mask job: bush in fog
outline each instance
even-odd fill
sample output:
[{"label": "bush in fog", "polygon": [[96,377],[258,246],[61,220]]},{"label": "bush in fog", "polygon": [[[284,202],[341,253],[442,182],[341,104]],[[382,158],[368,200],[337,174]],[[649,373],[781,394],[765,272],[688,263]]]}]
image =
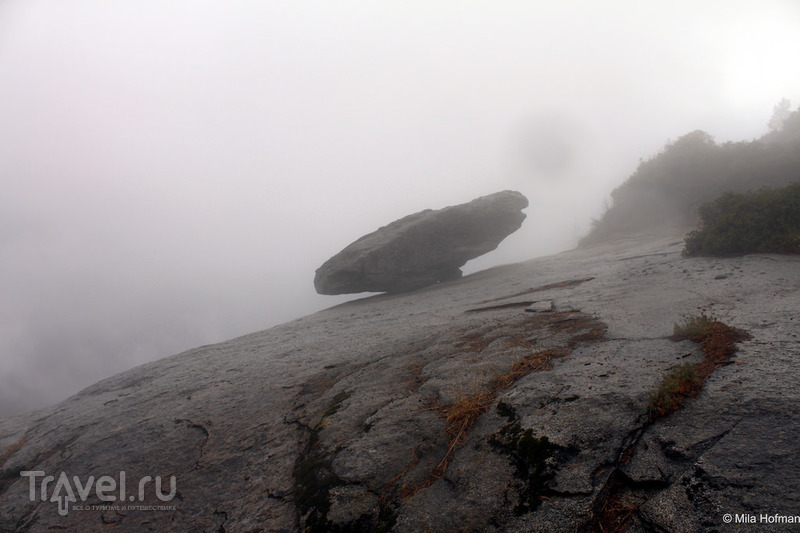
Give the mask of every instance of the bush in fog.
[{"label": "bush in fog", "polygon": [[763,252],[800,254],[800,183],[795,184],[778,190],[763,189],[755,193],[739,194],[729,192],[710,202],[704,204],[700,207],[701,227],[687,235],[685,251],[686,255],[732,255]]}]

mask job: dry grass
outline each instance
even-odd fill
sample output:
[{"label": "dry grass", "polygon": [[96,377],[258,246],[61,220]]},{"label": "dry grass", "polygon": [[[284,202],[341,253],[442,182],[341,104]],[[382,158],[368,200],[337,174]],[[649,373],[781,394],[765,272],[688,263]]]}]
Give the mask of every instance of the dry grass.
[{"label": "dry grass", "polygon": [[[421,483],[404,487],[401,492],[392,497],[393,487],[404,477],[419,465],[419,458],[415,451],[409,465],[389,482],[382,493],[382,501],[388,499],[401,500],[407,498],[432,485],[446,473],[458,449],[466,440],[470,432],[483,414],[487,412],[501,393],[527,374],[552,369],[552,360],[569,354],[574,347],[582,342],[600,342],[604,337],[607,327],[601,322],[579,312],[569,311],[530,314],[526,312],[521,319],[512,323],[498,324],[504,332],[499,334],[498,328],[483,327],[481,331],[462,331],[462,340],[454,346],[466,352],[481,353],[494,341],[501,338],[507,338],[506,345],[510,348],[524,348],[528,353],[505,368],[479,367],[475,360],[451,380],[454,389],[450,391],[451,402],[435,404],[430,408],[444,417],[447,448],[444,454]],[[549,335],[558,334],[565,336],[562,346],[541,350],[534,348],[534,341],[530,340],[535,332]],[[577,280],[544,287],[540,289],[572,286],[589,280]]]},{"label": "dry grass", "polygon": [[[445,431],[448,436],[448,449],[440,461],[431,471],[422,483],[407,487],[399,494],[399,499],[405,499],[432,485],[445,474],[459,445],[466,439],[467,435],[481,416],[488,410],[496,397],[496,391],[484,391],[468,396],[460,396],[452,403],[444,405],[440,403],[433,408],[445,418]],[[382,499],[390,492],[392,486],[419,464],[419,458],[413,450],[413,459],[405,469],[388,483],[383,492]]]},{"label": "dry grass", "polygon": [[488,390],[466,397],[461,397],[451,404],[442,406],[438,409],[444,418],[450,445],[445,456],[434,471],[434,475],[439,469],[443,474],[456,449],[465,439],[467,434],[474,426],[480,416],[488,410],[497,395],[497,390]]},{"label": "dry grass", "polygon": [[607,325],[597,320],[588,315],[578,312],[561,312],[552,314],[559,319],[549,324],[549,330],[553,333],[563,333],[571,336],[566,348],[573,349],[578,343],[597,342],[603,340],[607,331]]},{"label": "dry grass", "polygon": [[662,383],[651,397],[649,408],[651,420],[662,417],[681,408],[685,398],[697,395],[704,382],[698,374],[694,363],[685,363],[665,375]]},{"label": "dry grass", "polygon": [[495,375],[492,379],[494,389],[498,392],[509,387],[519,379],[533,372],[538,371],[549,370],[552,366],[552,360],[554,356],[561,355],[557,350],[538,350],[531,353],[524,358],[513,363],[506,373]]},{"label": "dry grass", "polygon": [[[730,363],[736,349],[736,343],[749,338],[746,333],[726,325],[703,313],[698,316],[686,318],[681,324],[675,324],[672,340],[683,340],[688,339],[701,344],[704,354],[704,360],[698,364],[686,363],[667,373],[657,391],[653,394],[649,407],[651,423],[681,408],[685,399],[699,394],[706,380],[719,367]],[[638,494],[625,483],[619,475],[614,475],[607,489],[603,504],[596,512],[593,520],[585,530],[592,533],[608,533],[625,531],[630,524],[631,518],[637,514],[640,507],[646,500],[647,494]],[[619,464],[628,464],[635,453],[635,447],[628,447],[620,458]]]},{"label": "dry grass", "polygon": [[710,334],[716,322],[711,316],[707,315],[704,312],[699,315],[684,318],[683,322],[674,324],[673,329],[673,334],[672,339],[677,341],[686,339],[700,343],[706,336]]},{"label": "dry grass", "polygon": [[611,482],[608,489],[611,496],[604,501],[602,506],[596,513],[594,521],[587,529],[588,532],[595,533],[618,533],[626,530],[632,516],[637,513],[639,508],[646,500],[634,501],[624,489],[624,485],[617,476]]},{"label": "dry grass", "polygon": [[560,350],[543,350],[533,352],[521,359],[511,364],[508,370],[503,373],[496,373],[489,381],[489,389],[471,387],[472,393],[460,393],[452,403],[435,405],[434,409],[440,413],[445,420],[445,431],[448,436],[448,448],[442,459],[432,471],[425,482],[418,486],[407,490],[403,496],[408,496],[430,486],[444,475],[448,468],[458,447],[466,440],[468,434],[482,414],[486,413],[502,391],[508,388],[521,378],[533,372],[550,369],[553,357],[564,354]]},{"label": "dry grass", "polygon": [[[483,385],[486,381],[476,378],[472,386],[456,394],[453,402],[446,405],[439,404],[435,408],[445,419],[446,432],[449,437],[449,447],[443,459],[431,473],[427,482],[416,490],[429,486],[445,472],[458,446],[462,443],[481,415],[487,411],[502,391],[510,387],[521,378],[533,372],[548,370],[552,367],[552,359],[568,354],[579,342],[598,342],[604,337],[606,330],[605,324],[579,312],[562,312],[558,313],[542,313],[525,319],[519,326],[526,325],[527,331],[511,335],[508,345],[531,349],[528,355],[516,361],[504,372],[496,372],[488,381],[488,386]],[[544,350],[535,350],[527,339],[530,334],[530,329],[547,328],[552,333],[565,333],[571,336],[566,346]],[[459,346],[479,352],[500,336],[495,335],[489,336],[469,334]],[[588,280],[577,280],[566,284],[581,283]],[[553,284],[561,287],[570,285]]]},{"label": "dry grass", "polygon": [[[487,381],[477,374],[473,375],[474,379],[468,383],[462,383],[461,387],[456,390],[455,399],[452,403],[444,405],[440,404],[436,406],[436,410],[445,418],[446,426],[446,431],[451,438],[451,444],[459,444],[481,415],[486,412],[497,397],[499,393],[508,388],[521,378],[533,372],[546,370],[550,370],[553,357],[562,354],[557,350],[535,350],[523,358],[512,363],[506,372],[495,372]],[[488,387],[483,384],[488,383]]]},{"label": "dry grass", "polygon": [[730,363],[737,349],[736,344],[743,341],[751,338],[749,334],[716,321],[700,341],[705,355],[704,361],[698,364],[698,374],[704,379],[708,377],[715,369]]},{"label": "dry grass", "polygon": [[682,324],[675,324],[672,340],[691,340],[701,345],[704,353],[704,360],[697,364],[687,363],[676,368],[664,376],[663,382],[651,398],[649,408],[651,421],[661,418],[681,408],[685,399],[696,396],[702,389],[705,382],[717,368],[730,363],[737,349],[735,344],[750,338],[748,334],[724,324],[703,313],[698,316],[686,318]]}]

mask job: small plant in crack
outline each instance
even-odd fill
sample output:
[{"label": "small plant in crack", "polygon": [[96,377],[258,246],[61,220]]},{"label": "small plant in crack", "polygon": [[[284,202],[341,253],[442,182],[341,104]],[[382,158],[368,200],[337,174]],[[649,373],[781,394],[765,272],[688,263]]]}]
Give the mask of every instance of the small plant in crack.
[{"label": "small plant in crack", "polygon": [[699,394],[705,382],[717,368],[729,364],[737,349],[736,344],[751,337],[748,334],[725,324],[702,312],[700,315],[686,317],[681,324],[675,324],[671,339],[675,341],[690,340],[701,345],[704,355],[704,360],[696,364],[686,363],[665,374],[662,383],[652,396],[648,407],[651,422],[663,417],[681,408],[685,399]]},{"label": "small plant in crack", "polygon": [[675,323],[673,327],[673,332],[672,339],[677,341],[682,340],[690,340],[694,342],[700,342],[713,331],[714,325],[717,321],[712,317],[703,312],[699,315],[685,317],[681,323]]},{"label": "small plant in crack", "polygon": [[649,405],[649,410],[651,419],[662,417],[681,408],[685,398],[693,396],[697,394],[703,383],[697,372],[695,364],[686,362],[664,376],[663,382],[652,395]]},{"label": "small plant in crack", "polygon": [[[478,332],[463,331],[462,341],[455,345],[465,353],[480,354],[494,341],[504,338],[507,347],[525,349],[528,353],[503,369],[495,369],[490,372],[479,371],[495,365],[479,365],[482,369],[470,368],[464,388],[443,396],[444,402],[436,402],[431,408],[445,418],[445,431],[448,437],[447,448],[442,458],[423,481],[396,488],[400,480],[417,466],[419,460],[415,453],[411,462],[387,484],[382,497],[383,502],[400,502],[431,486],[444,477],[458,449],[467,439],[469,433],[482,415],[494,404],[499,394],[530,374],[551,369],[553,359],[567,356],[578,344],[600,342],[604,339],[606,325],[591,317],[577,311],[528,314],[520,321],[506,324],[501,333],[490,327],[484,327]],[[540,494],[552,476],[551,459],[553,447],[546,438],[538,438],[518,425],[495,437],[496,446],[508,448],[509,456],[519,457],[520,485],[526,487],[523,499],[517,507],[519,512],[523,513],[538,506]],[[568,339],[563,345],[538,350],[532,337],[537,331],[564,336]],[[502,404],[497,408],[501,410],[509,406]]]},{"label": "small plant in crack", "polygon": [[325,419],[335,414],[341,407],[344,402],[352,396],[352,391],[341,391],[334,397],[331,403],[325,413],[323,414],[322,419]]},{"label": "small plant in crack", "polygon": [[[705,382],[717,368],[730,363],[737,349],[736,344],[751,337],[748,334],[721,322],[705,313],[687,317],[674,326],[674,333],[671,339],[675,341],[690,340],[701,345],[705,357],[700,363],[686,363],[674,368],[663,376],[662,382],[652,395],[648,408],[650,417],[643,429],[682,407],[685,399],[695,396],[701,391]],[[593,520],[585,527],[587,532],[614,532],[627,530],[631,517],[638,515],[638,510],[647,498],[647,493],[643,494],[631,489],[629,479],[617,470],[612,475],[604,493],[598,500]],[[617,464],[627,464],[635,452],[635,443],[623,452]]]},{"label": "small plant in crack", "polygon": [[482,391],[469,396],[463,396],[458,398],[451,404],[442,406],[439,408],[446,420],[446,431],[450,436],[451,447],[448,456],[465,439],[466,435],[474,425],[482,414],[488,410],[494,399],[496,393],[492,391]]},{"label": "small plant in crack", "polygon": [[489,381],[490,386],[487,390],[474,382],[468,390],[472,392],[458,391],[455,401],[446,405],[439,405],[435,408],[444,416],[446,423],[446,432],[449,436],[450,445],[444,457],[431,474],[429,482],[441,477],[447,469],[457,448],[461,445],[482,414],[489,410],[500,391],[509,387],[519,379],[533,372],[549,369],[554,350],[546,350],[533,352],[524,358],[512,364],[507,372],[495,374]]},{"label": "small plant in crack", "polygon": [[599,505],[595,508],[593,521],[584,529],[588,533],[619,533],[627,530],[632,518],[636,516],[641,505],[647,501],[647,496],[636,494],[631,490],[619,472],[615,472],[610,478],[603,496],[597,500]]}]

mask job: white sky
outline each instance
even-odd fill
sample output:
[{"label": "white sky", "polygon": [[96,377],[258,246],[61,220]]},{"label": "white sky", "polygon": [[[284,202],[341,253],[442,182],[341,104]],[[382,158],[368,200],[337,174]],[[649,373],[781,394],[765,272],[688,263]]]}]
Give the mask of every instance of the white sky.
[{"label": "white sky", "polygon": [[695,129],[707,130],[719,141],[748,139],[763,135],[774,105],[784,97],[800,103],[800,3],[793,1],[408,1],[292,1],[4,0],[0,12],[0,414],[46,405],[118,371],[198,345],[262,329],[344,300],[314,294],[313,271],[329,257],[360,236],[411,212],[459,203],[503,189],[521,190],[531,202],[526,223],[493,253],[470,264],[467,271],[571,248],[599,214],[610,191],[667,141]]}]

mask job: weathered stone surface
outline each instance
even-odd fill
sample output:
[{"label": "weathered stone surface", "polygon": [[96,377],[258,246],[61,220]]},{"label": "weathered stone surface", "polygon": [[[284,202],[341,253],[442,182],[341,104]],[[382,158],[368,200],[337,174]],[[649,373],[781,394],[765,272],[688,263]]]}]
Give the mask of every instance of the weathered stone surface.
[{"label": "weathered stone surface", "polygon": [[362,237],[325,262],[316,272],[314,283],[317,293],[328,295],[367,292],[404,292],[441,282],[460,278],[462,274],[460,268],[468,261],[495,249],[502,240],[520,227],[526,215],[520,211],[529,205],[523,194],[512,191],[503,191],[490,195],[481,197],[467,203],[436,210],[426,210],[407,216]]},{"label": "weathered stone surface", "polygon": [[[723,515],[800,515],[800,463],[796,460],[800,433],[797,310],[800,306],[800,257],[756,255],[729,259],[683,258],[680,236],[663,239],[645,236],[493,269],[409,294],[381,295],[350,302],[268,330],[193,350],[112,377],[51,408],[0,420],[0,531],[116,531],[385,531],[406,532],[463,530],[493,532],[586,530],[613,494],[616,506],[634,505],[622,531],[794,531],[796,524],[725,524]],[[696,344],[669,340],[674,322],[703,310],[751,334],[731,363],[716,370],[698,397],[688,400],[680,411],[653,423],[648,419],[647,402],[668,368],[701,357]],[[144,476],[176,477],[177,496],[163,503],[149,484],[142,505],[172,505],[172,510],[92,508],[59,515],[51,482],[42,501],[40,482],[33,502],[23,470],[86,479],[125,472],[130,496]],[[441,408],[489,391],[473,426],[455,446]],[[544,364],[500,387],[498,379],[543,352],[552,355]],[[79,505],[121,505],[102,501],[93,489]],[[553,303],[528,313],[533,301]]]}]

